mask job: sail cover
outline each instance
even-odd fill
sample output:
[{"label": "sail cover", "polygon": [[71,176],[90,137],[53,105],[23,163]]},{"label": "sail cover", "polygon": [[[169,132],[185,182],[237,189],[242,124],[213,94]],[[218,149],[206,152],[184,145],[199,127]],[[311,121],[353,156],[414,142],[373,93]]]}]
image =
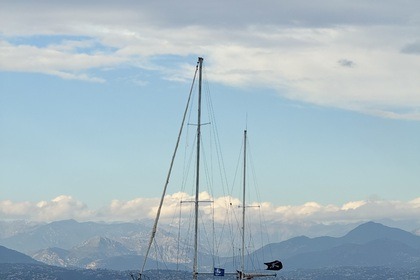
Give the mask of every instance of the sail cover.
[{"label": "sail cover", "polygon": [[266,271],[267,270],[279,270],[283,268],[283,266],[281,262],[277,260],[276,260],[272,262],[263,263],[266,265],[267,265]]}]

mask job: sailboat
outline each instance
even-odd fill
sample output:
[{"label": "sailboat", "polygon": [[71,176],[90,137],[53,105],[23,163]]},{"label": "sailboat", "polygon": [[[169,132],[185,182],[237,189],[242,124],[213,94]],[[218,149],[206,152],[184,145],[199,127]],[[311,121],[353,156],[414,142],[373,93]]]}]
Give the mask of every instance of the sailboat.
[{"label": "sailboat", "polygon": [[[142,267],[137,280],[145,279],[143,275],[152,245],[156,235],[158,224],[172,171],[175,159],[178,149],[190,102],[194,83],[197,73],[198,75],[198,96],[196,134],[196,155],[195,178],[195,196],[192,202],[194,206],[194,229],[193,252],[192,279],[197,280],[199,274],[211,274],[215,276],[225,276],[223,269],[214,268],[214,272],[204,273],[198,272],[198,240],[199,210],[199,206],[203,201],[199,201],[200,185],[200,160],[201,138],[201,128],[202,124],[201,117],[202,112],[201,108],[202,90],[202,84],[203,58],[199,56],[197,64],[196,70],[187,103],[184,113],[181,126],[167,175],[160,202],[155,219],[146,253],[144,259]],[[244,271],[245,247],[245,215],[246,211],[245,196],[245,170],[244,173],[243,193],[242,210],[242,247],[241,268],[235,272],[225,274],[236,274],[236,278],[241,280],[246,279],[253,279],[257,277],[265,277],[276,276],[276,273],[250,273]],[[244,171],[246,166],[246,144],[244,146]],[[246,130],[244,133],[244,142],[246,143]],[[137,279],[131,274],[132,279],[135,280]],[[278,266],[273,269],[273,270],[277,270]]]}]

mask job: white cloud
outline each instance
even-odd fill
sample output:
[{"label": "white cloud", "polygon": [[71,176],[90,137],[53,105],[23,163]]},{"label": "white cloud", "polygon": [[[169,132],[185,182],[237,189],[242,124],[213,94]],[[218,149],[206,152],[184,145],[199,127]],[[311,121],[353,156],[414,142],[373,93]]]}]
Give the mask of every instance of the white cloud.
[{"label": "white cloud", "polygon": [[[208,77],[218,82],[239,86],[261,86],[274,88],[283,96],[294,100],[355,111],[387,118],[420,120],[420,81],[416,75],[420,66],[420,57],[417,52],[420,17],[417,12],[418,1],[407,1],[406,6],[389,1],[379,3],[362,1],[314,1],[303,4],[299,1],[266,1],[265,6],[253,1],[246,1],[239,7],[230,3],[193,3],[189,1],[177,1],[176,5],[170,2],[163,8],[156,3],[147,3],[136,1],[123,1],[117,5],[111,0],[101,4],[78,2],[56,4],[54,0],[35,5],[25,2],[7,1],[0,13],[0,34],[4,35],[0,48],[0,70],[7,71],[40,72],[64,78],[103,82],[103,78],[90,76],[89,70],[116,67],[127,64],[148,69],[159,69],[175,80],[182,80],[184,69],[163,69],[161,65],[155,65],[148,60],[159,55],[204,55],[208,64]],[[90,38],[78,41],[64,38],[61,42],[38,47],[28,42],[44,35],[59,37],[63,35]],[[25,44],[11,43],[15,37],[28,38]],[[110,48],[106,53],[100,50],[104,48]]]},{"label": "white cloud", "polygon": [[339,222],[352,222],[372,220],[389,219],[401,220],[402,219],[411,219],[418,220],[420,212],[418,201],[417,199],[408,202],[398,201],[375,200],[355,201],[348,202],[341,206],[337,205],[320,205],[313,202],[298,206],[281,207],[276,210],[281,216],[282,214],[284,220],[289,221],[298,220],[313,221],[322,223]]},{"label": "white cloud", "polygon": [[353,201],[351,202],[345,203],[341,208],[341,210],[348,211],[346,210],[356,209],[366,204],[366,201]]},{"label": "white cloud", "polygon": [[[371,200],[351,201],[341,205],[325,205],[315,202],[310,202],[300,205],[273,205],[267,202],[260,203],[252,202],[248,205],[260,206],[249,208],[248,213],[249,217],[257,217],[262,215],[269,224],[277,224],[311,222],[327,224],[332,223],[352,223],[362,221],[386,219],[403,220],[417,220],[420,224],[420,197],[407,202],[403,201]],[[128,201],[114,200],[107,206],[101,209],[93,210],[84,203],[66,195],[61,195],[49,201],[29,202],[15,202],[8,200],[0,201],[0,219],[23,219],[35,221],[52,221],[72,218],[77,220],[128,221],[143,219],[154,219],[160,198],[138,198]],[[200,210],[203,214],[203,219],[207,219],[214,215],[215,221],[223,224],[230,214],[240,217],[241,205],[240,199],[232,197],[222,197],[214,198],[204,192],[199,195],[201,201],[213,201],[213,203],[202,203]],[[165,201],[161,216],[161,221],[167,224],[178,218],[180,212],[186,220],[190,217],[188,213],[193,208],[193,196],[181,192],[165,196]],[[181,212],[179,207],[181,200],[184,201]]]},{"label": "white cloud", "polygon": [[0,201],[0,217],[3,219],[23,219],[35,221],[50,221],[66,219],[74,219],[85,220],[94,217],[94,211],[88,209],[87,205],[74,199],[70,196],[65,195],[61,195],[50,201],[30,202],[13,202],[9,200],[4,201]]},{"label": "white cloud", "polygon": [[414,199],[408,203],[414,208],[420,208],[420,197],[415,199]]},{"label": "white cloud", "polygon": [[59,45],[55,45],[44,47],[39,47],[28,45],[13,45],[5,41],[0,41],[0,68],[4,71],[35,72],[53,75],[66,79],[74,79],[98,82],[103,82],[105,79],[90,76],[84,72],[93,68],[100,68],[114,66],[123,63],[126,59],[113,55],[98,53],[91,54],[83,53],[78,53],[73,51],[76,46],[86,45],[86,42],[80,42],[76,43],[72,41],[66,41]]}]

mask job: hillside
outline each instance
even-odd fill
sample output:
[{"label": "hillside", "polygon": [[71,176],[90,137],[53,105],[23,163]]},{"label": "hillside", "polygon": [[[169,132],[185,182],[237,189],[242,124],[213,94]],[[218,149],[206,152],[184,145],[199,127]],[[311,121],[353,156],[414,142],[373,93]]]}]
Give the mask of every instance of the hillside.
[{"label": "hillside", "polygon": [[0,263],[18,263],[35,264],[39,263],[39,262],[26,255],[21,253],[14,250],[9,249],[3,246],[0,246]]},{"label": "hillside", "polygon": [[359,226],[352,230],[342,237],[337,238],[327,237],[308,238],[303,236],[290,239],[286,241],[266,246],[254,252],[251,256],[255,259],[260,259],[274,252],[277,258],[282,259],[284,264],[285,268],[313,268],[328,267],[351,266],[376,266],[399,267],[420,267],[420,237],[400,229],[388,227],[378,223],[369,222]]}]

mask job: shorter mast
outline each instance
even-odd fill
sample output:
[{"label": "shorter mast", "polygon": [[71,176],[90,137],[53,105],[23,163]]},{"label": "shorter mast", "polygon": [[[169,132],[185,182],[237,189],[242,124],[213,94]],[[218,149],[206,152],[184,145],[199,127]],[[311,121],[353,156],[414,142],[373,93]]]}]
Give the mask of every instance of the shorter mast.
[{"label": "shorter mast", "polygon": [[246,204],[246,148],[247,136],[247,132],[248,131],[244,130],[244,146],[243,167],[243,179],[242,208],[242,237],[241,258],[241,271],[244,272],[245,266],[245,216],[246,210],[245,212]]},{"label": "shorter mast", "polygon": [[243,166],[243,178],[242,201],[242,237],[241,260],[241,271],[238,271],[237,275],[237,279],[243,280],[246,279],[251,279],[261,277],[276,277],[276,273],[245,273],[245,237],[246,215],[246,170],[247,164],[246,166],[247,155],[246,150],[247,152],[247,130],[244,130],[244,142],[243,147],[244,145]]}]

